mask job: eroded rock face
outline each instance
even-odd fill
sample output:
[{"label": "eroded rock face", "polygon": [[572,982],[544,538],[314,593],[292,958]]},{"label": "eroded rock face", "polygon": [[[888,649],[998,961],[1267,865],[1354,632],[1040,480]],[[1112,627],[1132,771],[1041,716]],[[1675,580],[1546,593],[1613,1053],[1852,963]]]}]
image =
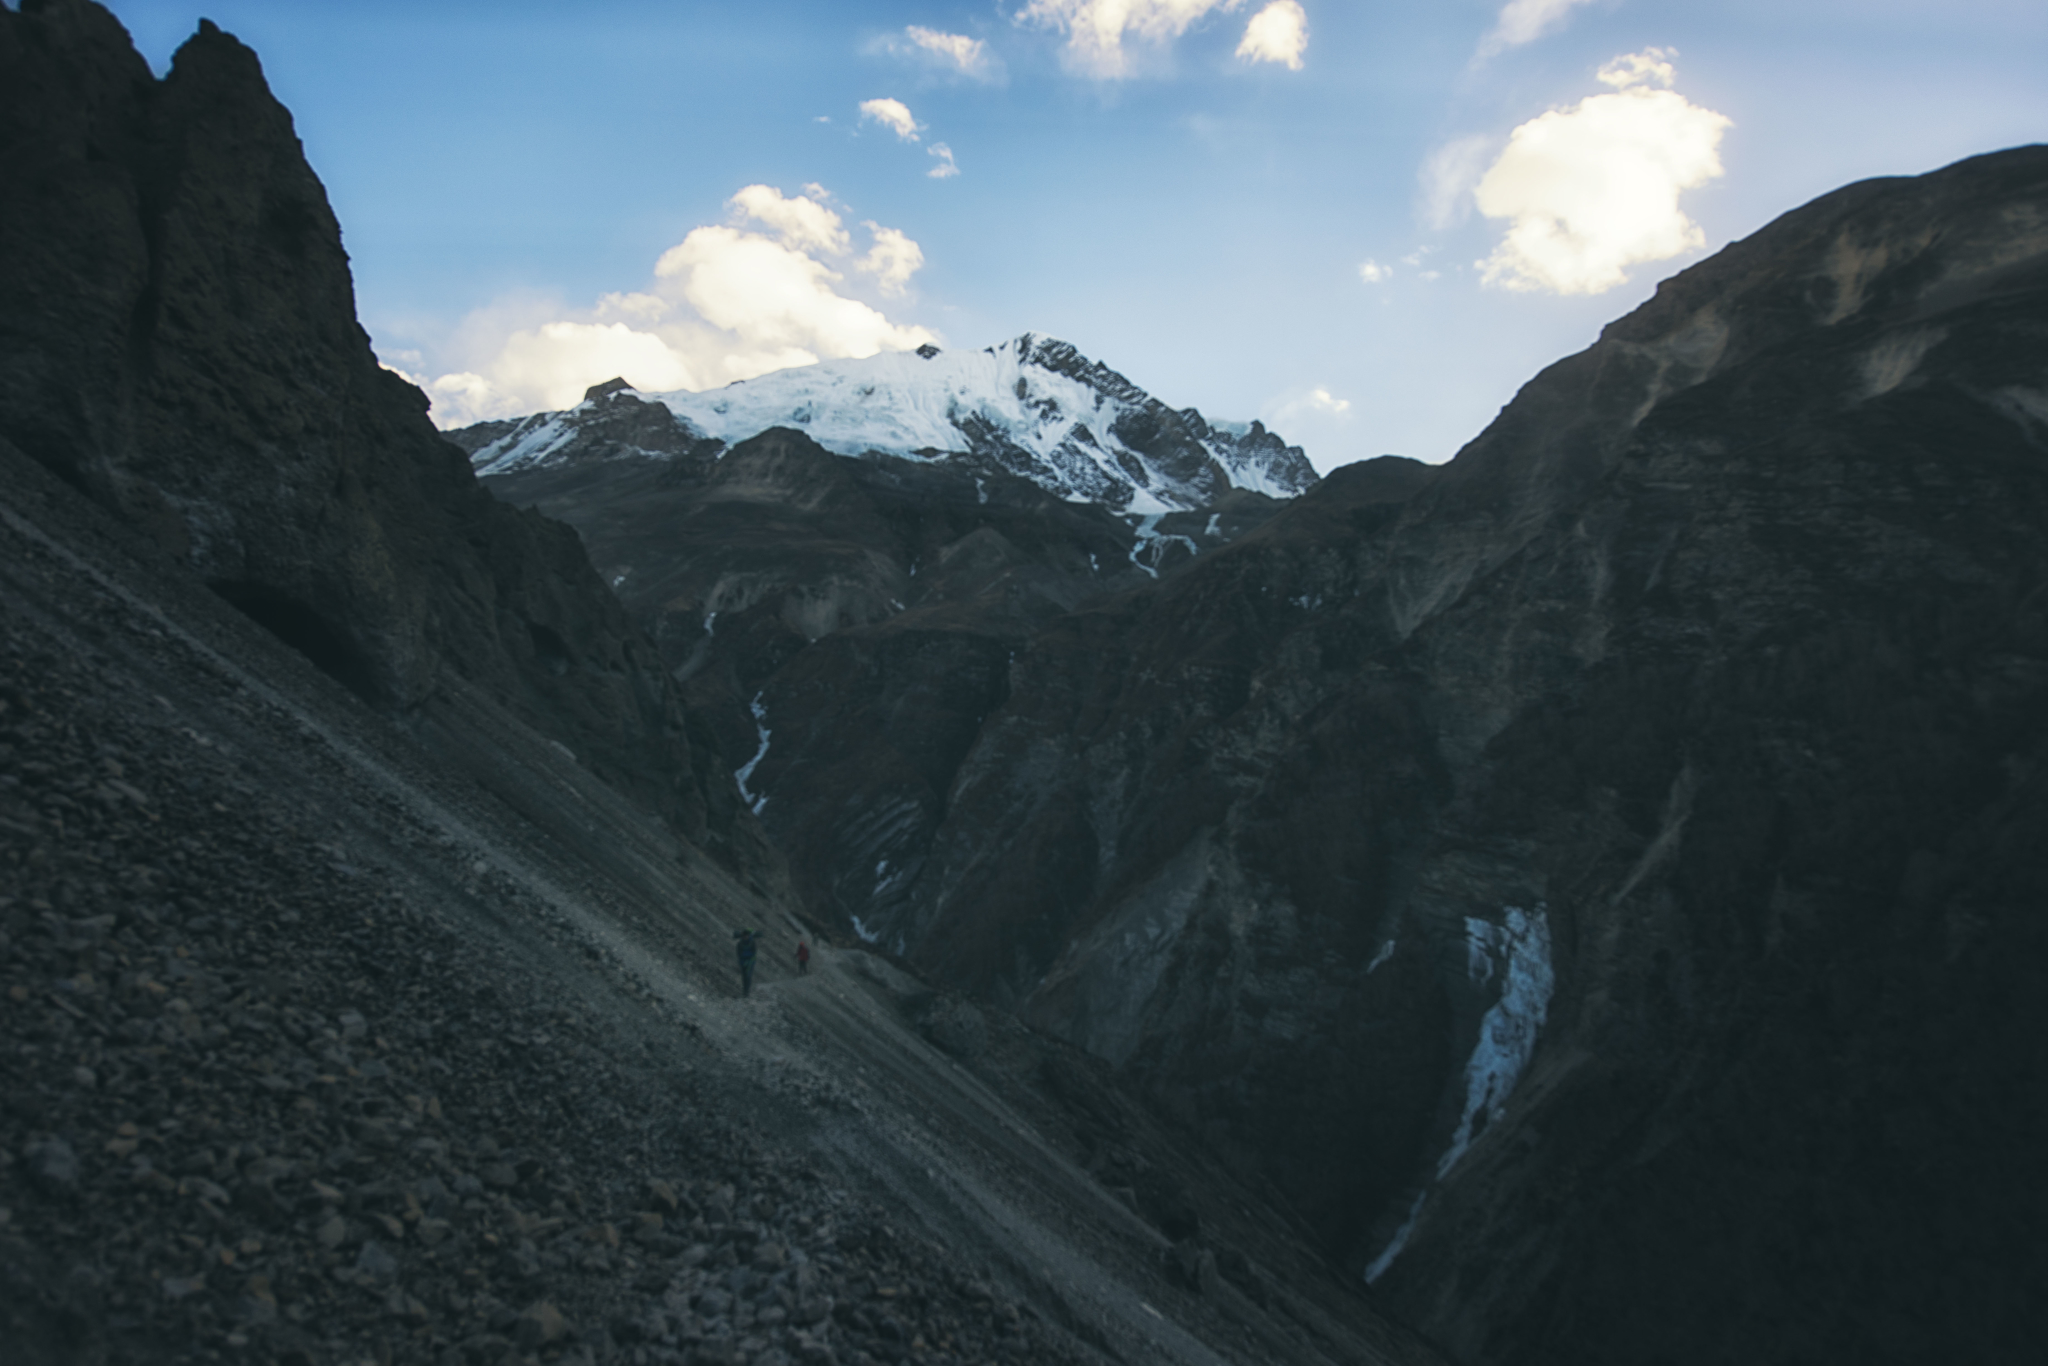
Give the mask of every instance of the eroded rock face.
[{"label": "eroded rock face", "polygon": [[931,973],[993,995],[1114,1062],[1163,1106],[1264,1167],[1381,1289],[1470,1361],[1998,1358],[2039,1329],[2035,1308],[1969,1311],[1968,1265],[2009,1288],[2039,1277],[2042,1253],[2024,1234],[2044,1191],[2018,1159],[2048,1137],[2042,1057],[2043,996],[2025,985],[2043,951],[2048,802],[2038,778],[2048,695],[2048,331],[2048,150],[2026,149],[1831,194],[1671,281],[1589,350],[1544,371],[1455,462],[1434,473],[1381,462],[1333,477],[1254,534],[1159,588],[1064,619],[1036,637],[961,767],[920,877],[887,927]]},{"label": "eroded rock face", "polygon": [[1585,493],[1408,643],[1444,699],[1446,754],[1472,754],[1444,823],[1446,839],[1525,842],[1521,896],[1547,896],[1557,982],[1543,1037],[1512,1100],[1468,1152],[1382,1283],[1470,1356],[1504,1360],[1648,1359],[1683,1341],[1696,1360],[1999,1358],[2039,1331],[2037,1308],[1977,1309],[1953,1268],[1972,1265],[2015,1287],[2040,1276],[2043,1255],[2022,1230],[2044,1196],[2016,1159],[2046,1133],[2042,1110],[2000,1098],[2041,1092],[2043,1003],[2015,965],[2040,961],[2048,802],[2039,784],[2048,626],[2033,605],[2048,577],[2048,421],[2039,397],[2048,364],[2048,150],[2023,148],[1913,180],[1859,184],[1808,206],[1674,281],[1571,366],[1637,377],[1605,406],[1608,458],[1583,472]]},{"label": "eroded rock face", "polygon": [[476,484],[463,457],[432,429],[421,392],[378,366],[354,315],[351,283],[337,225],[284,110],[270,95],[253,52],[206,22],[157,82],[111,15],[88,3],[44,3],[0,15],[0,155],[8,169],[0,229],[0,434],[123,517],[369,703],[414,717],[422,732],[464,745],[465,713],[478,706],[507,708],[697,840],[743,863],[773,862],[742,817],[726,773],[693,755],[685,714],[657,659],[595,576],[570,529],[500,505]]}]

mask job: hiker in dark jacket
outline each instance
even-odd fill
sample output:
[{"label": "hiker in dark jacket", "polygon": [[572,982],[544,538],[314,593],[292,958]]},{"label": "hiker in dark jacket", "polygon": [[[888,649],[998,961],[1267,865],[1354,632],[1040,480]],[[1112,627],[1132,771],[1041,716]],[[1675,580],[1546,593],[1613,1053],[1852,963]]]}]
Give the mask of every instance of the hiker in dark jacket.
[{"label": "hiker in dark jacket", "polygon": [[754,930],[735,931],[737,957],[742,981],[742,997],[750,996],[751,987],[757,952],[759,933]]}]

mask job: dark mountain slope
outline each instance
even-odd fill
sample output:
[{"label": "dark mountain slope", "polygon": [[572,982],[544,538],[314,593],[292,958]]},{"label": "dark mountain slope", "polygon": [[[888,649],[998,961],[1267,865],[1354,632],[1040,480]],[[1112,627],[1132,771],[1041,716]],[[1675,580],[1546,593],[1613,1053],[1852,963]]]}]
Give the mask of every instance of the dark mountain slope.
[{"label": "dark mountain slope", "polygon": [[501,705],[540,727],[632,796],[659,809],[690,839],[751,868],[774,862],[740,812],[725,773],[692,751],[685,714],[652,654],[595,576],[571,531],[496,503],[426,420],[424,396],[377,364],[358,325],[339,229],[282,108],[269,94],[254,54],[209,24],[179,51],[169,76],[157,83],[113,19],[95,6],[59,2],[0,16],[0,256],[0,434],[155,538],[160,547],[371,703],[405,715],[426,735],[469,749],[477,710]]},{"label": "dark mountain slope", "polygon": [[1019,1001],[1027,1016],[1108,1058],[1161,1105],[1263,1166],[1381,1286],[1474,1361],[2005,1359],[2041,1325],[2016,1288],[2042,1269],[2024,1230],[2043,1194],[2018,1157],[2047,1139],[2036,989],[2048,808],[2040,782],[2048,574],[2048,150],[2024,149],[1829,195],[1677,278],[1589,350],[1543,372],[1457,460],[1432,476],[1390,465],[1327,481],[1261,529],[1158,589],[1072,617],[1037,637],[961,769],[923,876],[892,925],[927,969]]},{"label": "dark mountain slope", "polygon": [[[1655,402],[1592,497],[1417,642],[1436,677],[1471,678],[1479,658],[1527,676],[1586,657],[1584,674],[1520,709],[1481,752],[1488,772],[1447,815],[1452,832],[1535,842],[1563,947],[1551,1030],[1529,1073],[1527,1117],[1481,1149],[1385,1284],[1474,1354],[1504,1360],[1640,1360],[1680,1339],[1699,1360],[2007,1360],[2042,1327],[2024,1287],[2045,1271],[2033,1227],[2048,1197],[2027,1156],[2048,1133],[2039,979],[2048,873],[2048,793],[2042,787],[2048,508],[2048,151],[2026,148],[1911,181],[1851,187],[1742,245],[1735,284],[1701,266],[1609,338],[1652,345],[1714,310],[1734,320],[1728,345],[1697,387]],[[1509,644],[1503,627],[1531,603],[1581,604],[1570,638]],[[1523,1248],[1490,1273],[1471,1274],[1473,1248]]]},{"label": "dark mountain slope", "polygon": [[[0,445],[0,1135],[0,1316],[11,1366],[230,1359],[312,1363],[540,1360],[686,1364],[692,1360],[1154,1363],[1438,1363],[1441,1357],[1379,1316],[1262,1190],[1239,1183],[1133,1103],[1080,1051],[822,942],[807,975],[794,974],[789,923],[711,861],[664,858],[665,833],[531,731],[507,722],[491,731],[498,763],[566,821],[531,819],[367,709],[35,463]],[[760,924],[768,941],[752,998],[738,999],[728,930]]]}]

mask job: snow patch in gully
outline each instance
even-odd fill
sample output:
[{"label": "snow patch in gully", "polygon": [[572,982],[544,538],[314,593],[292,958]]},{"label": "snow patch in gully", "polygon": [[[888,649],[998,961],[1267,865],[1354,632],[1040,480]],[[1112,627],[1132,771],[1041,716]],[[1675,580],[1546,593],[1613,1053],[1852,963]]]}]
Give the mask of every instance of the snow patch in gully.
[{"label": "snow patch in gully", "polygon": [[752,758],[734,774],[739,791],[753,813],[758,816],[768,800],[767,796],[750,793],[748,782],[760,762],[765,758],[770,745],[771,733],[766,724],[766,710],[762,692],[757,692],[748,707],[756,723],[759,746]]},{"label": "snow patch in gully", "polygon": [[[1499,995],[1482,1018],[1474,1048],[1463,1073],[1465,1095],[1460,1120],[1428,1183],[1416,1195],[1403,1223],[1363,1274],[1368,1283],[1375,1282],[1389,1269],[1414,1231],[1431,1189],[1450,1175],[1480,1131],[1498,1120],[1537,1047],[1555,985],[1547,909],[1540,901],[1532,912],[1516,906],[1505,907],[1501,924],[1470,916],[1465,920],[1467,973],[1476,986],[1498,985]],[[1368,974],[1392,956],[1394,941],[1387,942],[1368,968]]]},{"label": "snow patch in gully", "polygon": [[[1160,533],[1157,528],[1165,513],[1154,512],[1131,517],[1135,539],[1129,553],[1130,563],[1153,578],[1158,579],[1158,566],[1163,559],[1171,542],[1179,542],[1187,547],[1191,555],[1199,554],[1199,548],[1190,537],[1174,533]],[[1141,554],[1147,557],[1141,561]]]},{"label": "snow patch in gully", "polygon": [[1536,1047],[1554,986],[1549,927],[1544,907],[1540,902],[1533,913],[1510,906],[1499,926],[1475,917],[1466,920],[1468,969],[1474,981],[1485,985],[1499,974],[1500,996],[1481,1021],[1478,1041],[1465,1069],[1466,1099],[1461,1119],[1450,1145],[1436,1167],[1439,1180],[1448,1174],[1466,1151],[1478,1129],[1497,1120]]}]

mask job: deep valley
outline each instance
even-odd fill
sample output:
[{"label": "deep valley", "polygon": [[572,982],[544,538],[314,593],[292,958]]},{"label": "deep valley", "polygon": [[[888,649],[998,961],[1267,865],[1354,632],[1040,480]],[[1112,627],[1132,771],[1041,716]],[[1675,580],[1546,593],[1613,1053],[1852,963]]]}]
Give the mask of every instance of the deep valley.
[{"label": "deep valley", "polygon": [[[1048,337],[825,363],[698,395],[599,383],[575,408],[443,433],[358,327],[340,228],[252,51],[207,23],[158,80],[109,14],[84,0],[47,0],[0,18],[0,1020],[0,1330],[27,1364],[131,1361],[797,1363],[1997,1363],[2031,1359],[2044,1332],[2048,1065],[2048,148],[2024,147],[1829,193],[1664,282],[1653,299],[1538,376],[1447,465],[1382,456],[1317,476],[1285,435],[1168,408],[1108,366]],[[762,931],[760,981],[740,996],[733,932]]]}]

